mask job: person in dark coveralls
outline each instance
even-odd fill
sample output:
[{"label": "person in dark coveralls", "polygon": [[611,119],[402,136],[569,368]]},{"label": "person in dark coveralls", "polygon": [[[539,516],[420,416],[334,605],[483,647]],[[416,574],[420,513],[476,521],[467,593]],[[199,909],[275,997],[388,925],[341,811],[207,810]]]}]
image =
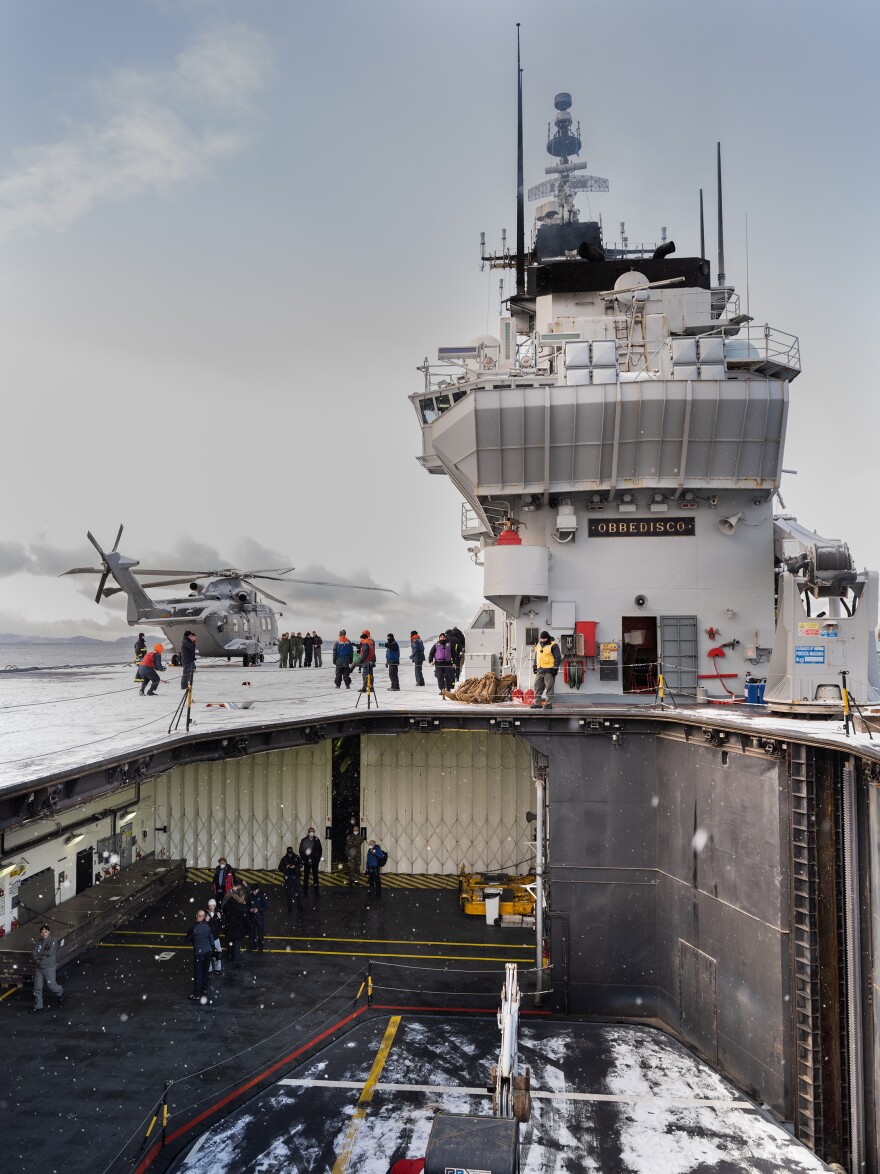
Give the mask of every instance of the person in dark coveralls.
[{"label": "person in dark coveralls", "polygon": [[245,899],[240,881],[236,880],[232,888],[224,899],[222,905],[222,914],[225,924],[226,934],[230,949],[230,961],[233,968],[241,965],[240,953],[241,949],[241,943],[248,934],[248,916]]},{"label": "person in dark coveralls", "polygon": [[312,667],[313,646],[311,633],[307,630],[302,639],[303,643],[303,667]]},{"label": "person in dark coveralls", "polygon": [[354,653],[354,645],[347,639],[346,632],[343,628],[339,633],[338,638],[333,647],[333,663],[336,669],[335,678],[335,688],[339,689],[344,681],[347,690],[351,685],[351,677]]},{"label": "person in dark coveralls", "polygon": [[279,669],[287,668],[290,657],[291,642],[289,633],[285,632],[280,637],[278,641],[279,661]]},{"label": "person in dark coveralls", "polygon": [[322,667],[322,651],[323,639],[314,629],[311,634],[313,653],[313,661],[314,667]]},{"label": "person in dark coveralls", "polygon": [[265,916],[268,905],[268,899],[258,882],[250,888],[247,898],[247,903],[249,918],[249,950],[253,953],[255,949],[260,953],[264,953],[265,921]]},{"label": "person in dark coveralls", "polygon": [[187,690],[192,683],[196,665],[196,635],[188,629],[184,634],[180,655],[182,667],[181,690]]},{"label": "person in dark coveralls", "polygon": [[454,666],[452,662],[452,651],[445,632],[441,632],[436,643],[432,646],[428,657],[429,663],[433,663],[440,693],[451,690],[454,684]]},{"label": "person in dark coveralls", "polygon": [[316,836],[314,827],[309,827],[307,836],[302,839],[299,846],[299,854],[302,859],[304,867],[303,890],[304,894],[308,892],[309,877],[312,875],[316,899],[319,897],[319,865],[322,854],[322,843]]},{"label": "person in dark coveralls", "polygon": [[424,643],[416,630],[412,630],[410,637],[411,650],[410,659],[414,663],[415,681],[416,686],[424,686],[425,682],[422,667],[425,660],[425,652]]},{"label": "person in dark coveralls", "polygon": [[[552,709],[556,676],[562,659],[559,647],[548,631],[540,632],[539,644],[535,646],[533,669],[536,675],[535,697],[531,708],[542,709]],[[546,692],[546,700],[541,696]]]},{"label": "person in dark coveralls", "polygon": [[34,994],[35,1002],[31,1014],[43,1010],[43,992],[44,984],[58,999],[60,1009],[63,1005],[63,988],[56,982],[56,964],[58,943],[52,935],[48,925],[43,924],[39,930],[39,939],[32,949],[32,957],[34,964]]},{"label": "person in dark coveralls", "polygon": [[210,974],[214,940],[211,927],[208,922],[206,912],[200,908],[195,914],[195,922],[187,932],[186,939],[193,944],[193,991],[188,997],[193,1001],[199,1001],[208,994],[208,979]]},{"label": "person in dark coveralls", "polygon": [[364,629],[361,634],[358,650],[359,658],[359,665],[362,676],[362,687],[360,692],[374,691],[374,672],[376,659],[375,646],[368,629]]},{"label": "person in dark coveralls", "polygon": [[147,646],[144,633],[139,633],[136,641],[134,645],[134,653],[136,665],[140,663],[147,651]]},{"label": "person in dark coveralls", "polygon": [[303,638],[301,633],[291,633],[290,642],[290,668],[302,667],[303,645]]},{"label": "person in dark coveralls", "polygon": [[362,836],[356,818],[352,815],[349,832],[346,837],[345,845],[349,876],[348,887],[355,887],[360,875],[361,853]]},{"label": "person in dark coveralls", "polygon": [[457,682],[460,678],[465,650],[465,639],[464,635],[458,627],[447,628],[446,634],[450,645],[452,656],[452,661],[454,668],[454,680]]},{"label": "person in dark coveralls", "polygon": [[374,893],[377,900],[381,900],[381,869],[387,861],[387,854],[376,841],[370,839],[366,860],[366,864],[369,892]]},{"label": "person in dark coveralls", "polygon": [[229,866],[225,857],[221,857],[215,870],[212,883],[215,898],[221,905],[237,879],[234,868]]},{"label": "person in dark coveralls", "polygon": [[299,912],[303,910],[302,887],[301,882],[302,860],[290,845],[278,865],[278,869],[282,876],[287,899],[287,911],[290,915],[293,911],[294,901]]},{"label": "person in dark coveralls", "polygon": [[148,684],[149,688],[146,692],[147,697],[156,693],[160,680],[159,673],[165,671],[161,657],[164,645],[157,643],[151,651],[145,654],[138,666],[136,676],[141,682],[140,695],[144,695]]},{"label": "person in dark coveralls", "polygon": [[398,643],[394,638],[393,633],[388,633],[385,646],[386,662],[386,666],[388,670],[390,682],[389,691],[400,691],[399,677],[400,648]]}]

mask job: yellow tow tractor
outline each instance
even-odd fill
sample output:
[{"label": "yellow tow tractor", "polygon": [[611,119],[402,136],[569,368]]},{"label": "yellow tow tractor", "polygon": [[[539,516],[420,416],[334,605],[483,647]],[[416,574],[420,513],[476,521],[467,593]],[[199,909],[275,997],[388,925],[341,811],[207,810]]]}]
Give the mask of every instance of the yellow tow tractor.
[{"label": "yellow tow tractor", "polygon": [[498,925],[502,917],[514,915],[523,916],[533,916],[535,911],[535,897],[527,886],[534,884],[535,878],[534,873],[520,876],[497,872],[469,874],[462,864],[458,880],[460,910],[467,915],[487,917],[487,902],[491,912],[495,906],[497,911],[491,921]]}]

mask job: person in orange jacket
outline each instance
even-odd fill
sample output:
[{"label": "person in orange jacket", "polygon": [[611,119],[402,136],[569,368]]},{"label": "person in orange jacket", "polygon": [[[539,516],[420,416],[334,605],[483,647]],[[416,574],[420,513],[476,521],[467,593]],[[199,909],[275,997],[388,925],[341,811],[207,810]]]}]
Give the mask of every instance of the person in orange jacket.
[{"label": "person in orange jacket", "polygon": [[374,684],[373,679],[376,659],[375,644],[371,637],[368,629],[364,629],[361,634],[358,650],[359,656],[359,664],[363,683],[360,692],[374,691]]},{"label": "person in orange jacket", "polygon": [[[151,696],[155,694],[160,682],[159,673],[165,671],[161,657],[163,647],[162,643],[157,643],[152,650],[143,657],[138,666],[136,676],[141,681],[140,696],[144,695]],[[149,683],[150,688],[146,690]]]}]

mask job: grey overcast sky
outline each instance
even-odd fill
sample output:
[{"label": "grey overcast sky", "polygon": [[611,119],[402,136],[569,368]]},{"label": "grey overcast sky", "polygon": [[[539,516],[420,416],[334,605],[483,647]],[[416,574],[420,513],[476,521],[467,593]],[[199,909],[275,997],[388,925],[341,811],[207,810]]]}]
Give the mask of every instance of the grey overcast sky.
[{"label": "grey overcast sky", "polygon": [[482,583],[458,534],[460,499],[445,478],[429,476],[416,464],[420,435],[407,395],[419,388],[422,357],[496,328],[499,276],[478,271],[479,232],[493,245],[515,225],[515,21],[522,21],[527,185],[540,181],[554,93],[571,91],[590,169],[611,181],[611,193],[581,199],[582,213],[602,216],[610,241],[625,220],[630,242],[655,242],[666,225],[682,256],[698,253],[698,188],[704,187],[711,226],[716,139],[724,145],[726,270],[756,319],[800,336],[804,372],[793,385],[783,494],[787,508],[826,536],[846,538],[859,566],[880,566],[876,505],[876,354],[878,8],[875,2],[797,0],[630,0],[625,4],[554,0],[376,1],[186,0],[1,0],[0,28],[0,372],[3,400],[0,554],[0,631],[117,635],[127,630],[120,610],[93,604],[94,583],[54,577],[67,566],[94,562],[85,530],[109,543],[124,521],[123,551],[148,563],[295,565],[297,575],[393,586],[401,600],[314,591],[290,596],[293,627],[395,623],[399,631],[470,620]]}]

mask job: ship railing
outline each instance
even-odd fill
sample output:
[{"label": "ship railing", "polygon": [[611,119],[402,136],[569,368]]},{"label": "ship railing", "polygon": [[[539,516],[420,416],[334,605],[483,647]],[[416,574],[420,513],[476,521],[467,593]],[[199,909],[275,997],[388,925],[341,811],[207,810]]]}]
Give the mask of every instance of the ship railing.
[{"label": "ship railing", "polygon": [[742,320],[743,316],[734,316],[728,320],[720,320],[717,328],[699,337],[704,338],[719,336],[724,339],[724,350],[727,367],[735,369],[746,369],[770,376],[781,375],[791,376],[800,372],[801,366],[798,336],[782,331],[767,324],[759,325]]},{"label": "ship railing", "polygon": [[507,504],[487,502],[483,506],[483,518],[473,508],[466,503],[462,503],[461,518],[461,536],[467,540],[474,540],[485,536],[498,535],[511,515]]}]

